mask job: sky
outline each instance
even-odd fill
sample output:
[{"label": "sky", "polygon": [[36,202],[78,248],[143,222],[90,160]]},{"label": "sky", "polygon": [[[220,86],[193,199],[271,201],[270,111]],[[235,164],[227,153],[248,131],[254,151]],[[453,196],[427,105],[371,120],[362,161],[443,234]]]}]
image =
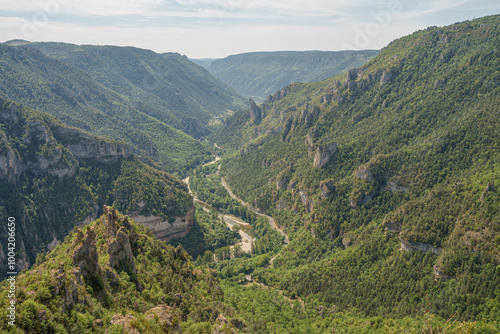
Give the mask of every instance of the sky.
[{"label": "sky", "polygon": [[133,46],[148,49],[158,52],[177,52],[192,58],[221,58],[234,54],[256,51],[315,50],[380,49],[393,40],[429,26],[440,26],[500,13],[500,0],[284,0],[6,0],[1,0],[0,5],[0,42],[16,39],[34,41],[51,41],[83,44]]}]

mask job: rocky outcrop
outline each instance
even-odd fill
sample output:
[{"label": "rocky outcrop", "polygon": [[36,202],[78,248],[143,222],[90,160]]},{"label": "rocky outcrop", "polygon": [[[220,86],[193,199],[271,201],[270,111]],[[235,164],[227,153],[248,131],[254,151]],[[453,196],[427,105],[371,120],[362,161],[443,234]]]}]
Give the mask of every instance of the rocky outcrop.
[{"label": "rocky outcrop", "polygon": [[403,240],[405,239],[401,239],[401,249],[408,252],[415,251],[427,252],[431,252],[439,255],[442,251],[442,248],[431,246],[433,245],[418,242]]},{"label": "rocky outcrop", "polygon": [[125,269],[130,274],[136,274],[136,267],[134,257],[132,251],[132,244],[134,244],[138,237],[131,224],[128,220],[128,216],[125,216],[120,220],[114,208],[106,206],[104,206],[104,213],[100,221],[109,239],[108,244],[109,266],[113,268]]},{"label": "rocky outcrop", "polygon": [[51,275],[53,284],[52,287],[53,295],[62,295],[62,308],[63,312],[70,310],[77,304],[85,304],[85,297],[80,293],[78,288],[84,285],[79,266],[68,271],[65,270],[63,261],[61,261],[58,269],[51,270]]},{"label": "rocky outcrop", "polygon": [[346,249],[352,245],[352,238],[348,236],[343,236],[342,240],[342,244],[344,248],[345,249]]},{"label": "rocky outcrop", "polygon": [[485,199],[488,194],[488,193],[496,191],[496,186],[495,188],[494,182],[489,182],[486,187],[482,194],[481,198],[480,196],[480,201],[485,201]]},{"label": "rocky outcrop", "polygon": [[335,187],[334,182],[333,180],[325,180],[320,182],[320,198],[322,199],[326,199],[332,196],[335,191]]},{"label": "rocky outcrop", "polygon": [[131,241],[129,235],[129,230],[124,226],[119,228],[113,241],[108,244],[109,264],[112,268],[116,268],[124,264],[129,268],[130,273],[136,274],[136,266],[131,247]]},{"label": "rocky outcrop", "polygon": [[314,117],[319,114],[320,110],[320,108],[316,106],[313,106],[306,102],[301,111],[301,113],[298,119],[299,124],[303,124],[307,127],[311,126],[313,122]]},{"label": "rocky outcrop", "polygon": [[316,167],[321,168],[327,164],[332,158],[337,150],[337,145],[334,141],[330,143],[321,145],[318,146],[316,153],[314,157],[313,165]]},{"label": "rocky outcrop", "polygon": [[449,275],[448,275],[440,270],[437,266],[433,266],[433,269],[436,280],[442,280],[455,279],[456,281],[456,278]]},{"label": "rocky outcrop", "polygon": [[136,214],[132,214],[131,218],[135,220],[136,222],[149,227],[156,237],[161,240],[168,241],[175,238],[179,238],[185,236],[190,230],[194,222],[194,207],[191,207],[188,211],[186,215],[182,217],[177,217],[173,222],[169,222],[169,220],[161,217],[152,215],[146,216]]},{"label": "rocky outcrop", "polygon": [[312,212],[313,209],[314,203],[307,195],[302,189],[299,189],[299,196],[307,212]]},{"label": "rocky outcrop", "polygon": [[287,96],[291,89],[289,86],[287,86],[278,91],[273,95],[269,95],[266,99],[264,103],[265,104],[270,104],[278,101],[282,99]]},{"label": "rocky outcrop", "polygon": [[364,180],[369,180],[369,181],[374,179],[373,173],[367,168],[363,166],[356,171],[355,176],[356,178]]},{"label": "rocky outcrop", "polygon": [[121,158],[127,158],[132,154],[132,150],[129,145],[122,143],[118,143],[100,139],[92,135],[73,128],[65,127],[60,127],[54,130],[54,135],[58,141],[64,145],[77,159],[92,159],[99,162],[106,163],[112,163],[117,161]]},{"label": "rocky outcrop", "polygon": [[20,175],[23,169],[21,164],[21,160],[19,158],[9,146],[5,153],[0,153],[0,179],[5,179],[9,182],[14,183]]},{"label": "rocky outcrop", "polygon": [[47,250],[50,250],[54,248],[58,245],[59,245],[60,241],[57,238],[54,232],[53,235],[53,240],[49,243],[47,245]]},{"label": "rocky outcrop", "polygon": [[382,75],[380,81],[380,85],[382,86],[386,84],[392,80],[394,76],[394,73],[390,70],[385,70]]},{"label": "rocky outcrop", "polygon": [[395,181],[388,181],[386,185],[381,189],[384,191],[399,192],[403,192],[408,191],[408,188],[401,185],[397,181],[393,180]]},{"label": "rocky outcrop", "polygon": [[[136,322],[136,318],[131,314],[124,315],[120,314],[115,314],[112,318],[110,324],[111,325],[119,326],[123,328],[123,332],[129,334],[140,334],[141,332],[135,328],[132,324]],[[107,329],[105,333],[109,333],[109,329]]]},{"label": "rocky outcrop", "polygon": [[250,108],[249,110],[250,114],[250,118],[253,124],[258,123],[262,120],[263,115],[263,111],[257,106],[253,99],[251,99],[249,100]]},{"label": "rocky outcrop", "polygon": [[217,318],[215,323],[212,329],[212,334],[237,334],[237,331],[233,328],[231,323],[228,320],[225,315],[221,314],[217,317]]},{"label": "rocky outcrop", "polygon": [[277,209],[280,210],[286,209],[288,205],[287,204],[286,200],[282,197],[281,197],[277,205]]},{"label": "rocky outcrop", "polygon": [[98,275],[99,269],[99,264],[98,259],[96,241],[95,243],[96,234],[93,229],[88,229],[86,233],[84,234],[81,229],[78,229],[76,238],[75,243],[76,246],[73,253],[72,258],[74,265],[80,268],[81,275],[85,278],[90,278]]},{"label": "rocky outcrop", "polygon": [[385,231],[387,231],[393,233],[398,233],[398,235],[401,231],[401,227],[402,229],[401,223],[396,222],[391,220],[390,222],[386,223],[385,227]]},{"label": "rocky outcrop", "polygon": [[278,177],[278,179],[276,181],[276,188],[279,190],[285,190],[287,185],[289,181],[289,177],[287,176],[280,176],[282,177]]},{"label": "rocky outcrop", "polygon": [[357,87],[357,83],[363,72],[363,69],[359,68],[355,68],[348,71],[346,74],[345,84],[346,84],[349,90],[351,90]]},{"label": "rocky outcrop", "polygon": [[157,320],[161,326],[166,332],[171,332],[168,330],[179,331],[180,333],[180,326],[172,326],[172,322],[173,318],[172,311],[171,307],[165,304],[160,304],[147,311],[145,314],[145,318],[148,320],[152,320],[157,319]]}]

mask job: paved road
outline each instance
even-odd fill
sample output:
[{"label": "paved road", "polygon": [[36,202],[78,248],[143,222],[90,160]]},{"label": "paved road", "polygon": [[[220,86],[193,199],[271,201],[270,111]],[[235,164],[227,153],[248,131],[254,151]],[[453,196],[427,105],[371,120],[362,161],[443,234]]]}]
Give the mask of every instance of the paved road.
[{"label": "paved road", "polygon": [[[242,251],[247,252],[251,252],[251,243],[255,242],[256,238],[251,237],[249,234],[244,231],[244,228],[252,228],[249,224],[231,215],[222,214],[218,212],[219,215],[230,229],[234,225],[240,226],[239,233],[242,239],[241,245]],[[187,184],[189,193],[193,197],[193,201],[202,205],[202,208],[206,211],[210,211],[210,209],[217,210],[205,202],[200,200],[192,193],[189,182],[189,176],[182,181]]]},{"label": "paved road", "polygon": [[247,203],[235,195],[232,191],[229,186],[223,178],[221,176],[221,182],[224,187],[228,192],[232,198],[237,200],[243,205],[258,215],[262,216],[267,217],[272,228],[273,228],[280,232],[280,234],[284,236],[285,238],[284,242],[286,247],[288,244],[288,236],[282,230],[277,227],[273,218],[261,212],[248,203]]}]

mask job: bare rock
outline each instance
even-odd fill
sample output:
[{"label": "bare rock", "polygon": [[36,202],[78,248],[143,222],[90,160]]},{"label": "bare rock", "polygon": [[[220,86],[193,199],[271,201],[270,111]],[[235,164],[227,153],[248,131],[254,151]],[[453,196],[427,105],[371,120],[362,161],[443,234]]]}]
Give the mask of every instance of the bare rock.
[{"label": "bare rock", "polygon": [[109,265],[114,268],[122,264],[129,266],[131,273],[136,274],[136,267],[130,243],[128,232],[126,228],[123,225],[117,232],[114,240],[108,244],[109,261]]},{"label": "bare rock", "polygon": [[277,209],[280,210],[286,209],[288,205],[287,204],[286,199],[285,201],[283,197],[281,197],[277,205]]},{"label": "bare rock", "polygon": [[437,280],[442,280],[455,279],[456,281],[456,278],[449,275],[448,275],[440,270],[437,266],[433,266],[434,273],[436,281]]},{"label": "bare rock", "polygon": [[4,179],[14,184],[21,173],[23,168],[20,159],[9,146],[6,152],[0,155],[0,179]]},{"label": "bare rock", "polygon": [[157,318],[159,322],[163,329],[167,332],[171,329],[172,329],[172,318],[173,320],[172,310],[168,305],[164,304],[161,304],[154,307],[146,312],[145,317],[147,320],[151,320]]},{"label": "bare rock", "polygon": [[401,249],[404,251],[409,252],[413,251],[430,252],[434,253],[438,255],[442,252],[442,248],[438,247],[435,247],[429,244],[422,243],[413,241],[409,241],[402,239],[401,240]]},{"label": "bare rock", "polygon": [[393,72],[389,70],[385,70],[382,75],[380,81],[380,85],[382,86],[384,85],[393,79],[394,75],[394,73]]},{"label": "bare rock", "polygon": [[408,188],[399,184],[398,181],[394,180],[392,181],[388,181],[386,185],[381,189],[384,191],[399,192],[403,192],[408,191]]},{"label": "bare rock", "polygon": [[320,182],[320,195],[321,199],[325,199],[331,197],[334,192],[335,192],[335,188],[334,181],[332,180],[325,180]]},{"label": "bare rock", "polygon": [[313,209],[314,203],[307,195],[302,189],[299,189],[299,196],[307,212],[311,213]]},{"label": "bare rock", "polygon": [[337,145],[334,141],[330,143],[324,144],[323,145],[319,145],[316,153],[314,157],[313,165],[316,167],[321,168],[327,164],[332,158],[337,150]]},{"label": "bare rock", "polygon": [[80,268],[81,274],[84,278],[89,278],[98,275],[99,269],[99,265],[96,242],[95,243],[96,234],[93,229],[88,229],[84,236],[82,229],[78,229],[77,234],[76,242],[76,246],[72,256],[72,258],[74,265]]},{"label": "bare rock", "polygon": [[496,188],[493,181],[491,182],[489,182],[486,187],[482,194],[481,198],[480,196],[480,201],[485,201],[485,197],[487,196],[489,192],[493,192],[496,191]]},{"label": "bare rock", "polygon": [[346,236],[345,235],[342,239],[342,244],[344,248],[345,249],[346,249],[352,245],[352,239],[350,237]]},{"label": "bare rock", "polygon": [[250,108],[250,118],[253,123],[258,123],[262,120],[263,114],[262,108],[261,110],[254,101],[255,100],[251,99],[249,100]]},{"label": "bare rock", "polygon": [[356,178],[364,180],[369,180],[369,181],[374,179],[373,174],[367,167],[363,166],[356,171],[355,176]]},{"label": "bare rock", "polygon": [[400,233],[402,228],[401,223],[396,222],[392,220],[390,222],[386,223],[385,227],[385,231],[387,231],[393,233]]},{"label": "bare rock", "polygon": [[[132,326],[132,322],[136,322],[136,318],[131,314],[128,314],[125,316],[121,314],[114,314],[112,318],[110,324],[112,325],[116,325],[122,327],[125,333],[130,334],[139,334],[141,333],[137,329]],[[107,332],[105,333],[109,333],[109,329],[105,331]]]},{"label": "bare rock", "polygon": [[127,158],[132,154],[132,150],[129,145],[122,143],[115,143],[108,141],[101,140],[93,135],[83,132],[77,129],[66,127],[62,127],[54,129],[54,135],[58,141],[64,145],[76,158],[87,159],[92,159],[99,162],[106,163],[113,163],[117,161],[121,158]]},{"label": "bare rock", "polygon": [[289,181],[289,177],[287,176],[282,176],[282,177],[277,179],[276,182],[276,186],[278,190],[282,190],[286,189],[286,187]]},{"label": "bare rock", "polygon": [[220,314],[217,318],[215,323],[212,329],[212,334],[229,334],[227,333],[233,334],[237,334],[237,332],[232,326],[224,314]]}]

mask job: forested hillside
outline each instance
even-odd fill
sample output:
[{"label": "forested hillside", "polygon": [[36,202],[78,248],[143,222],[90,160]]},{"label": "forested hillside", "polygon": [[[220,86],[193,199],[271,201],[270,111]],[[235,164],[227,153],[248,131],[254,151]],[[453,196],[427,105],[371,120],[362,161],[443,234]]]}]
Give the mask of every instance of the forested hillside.
[{"label": "forested hillside", "polygon": [[224,117],[234,111],[245,107],[246,101],[241,95],[209,73],[206,69],[194,64],[185,57],[177,53],[169,53],[159,54],[149,50],[130,47],[79,45],[60,43],[31,43],[27,45],[40,50],[47,55],[67,63],[88,73],[93,79],[107,87],[129,98],[136,108],[146,108],[154,107],[154,111],[147,113],[157,119],[184,131],[195,138],[208,134],[215,124],[219,124]]},{"label": "forested hillside", "polygon": [[344,72],[352,68],[362,66],[378,54],[379,50],[366,50],[362,51],[305,51],[301,52],[291,51],[269,52],[256,52],[234,55],[221,59],[214,59],[207,68],[210,72],[227,84],[247,96],[259,101],[263,101],[265,97],[294,82],[310,82],[319,81]]},{"label": "forested hillside", "polygon": [[[17,217],[17,266],[20,271],[34,263],[37,256],[56,246],[77,225],[88,224],[100,214],[104,204],[111,204],[121,211],[140,217],[147,224],[147,217],[155,217],[166,222],[172,222],[181,217],[186,217],[192,223],[193,205],[185,185],[169,174],[155,168],[153,163],[147,161],[149,166],[132,154],[132,149],[126,144],[91,135],[78,129],[69,127],[47,114],[36,111],[2,98],[0,104],[0,219],[6,222],[8,217]],[[7,248],[6,238],[1,243],[0,256],[3,279],[5,273]],[[7,235],[7,224],[1,224],[0,229],[2,235]],[[170,232],[168,224],[164,224],[163,232],[166,236]]]},{"label": "forested hillside", "polygon": [[394,41],[367,65],[317,83],[293,84],[268,97],[262,105],[251,104],[250,109],[236,114],[209,138],[227,151],[220,171],[236,194],[274,217],[289,235],[290,244],[275,260],[272,267],[255,275],[260,281],[328,309],[357,310],[366,316],[421,316],[427,312],[444,318],[497,321],[500,317],[500,198],[497,186],[500,182],[500,79],[498,49],[500,42],[500,16],[492,16],[444,27],[432,27]]},{"label": "forested hillside", "polygon": [[74,126],[97,135],[126,142],[131,145],[135,153],[147,155],[157,162],[161,162],[164,168],[170,172],[182,173],[198,164],[207,158],[208,150],[195,139],[181,130],[187,130],[188,125],[168,108],[134,100],[104,86],[92,78],[87,73],[64,62],[48,56],[32,47],[22,46],[12,46],[0,44],[0,91],[11,100],[22,103],[30,107],[49,113],[70,126]]},{"label": "forested hillside", "polygon": [[[38,261],[34,268],[16,277],[18,319],[10,326],[4,310],[1,315],[0,324],[1,331],[5,333],[13,329],[18,333],[169,333],[176,332],[199,333],[234,333],[233,328],[242,328],[243,322],[235,317],[235,312],[224,300],[224,295],[219,285],[219,280],[212,269],[195,269],[188,254],[180,247],[174,248],[153,237],[150,231],[112,208],[105,206],[101,217],[66,237],[64,242]],[[0,304],[5,311],[9,304],[7,284],[3,284],[0,290]]]}]

